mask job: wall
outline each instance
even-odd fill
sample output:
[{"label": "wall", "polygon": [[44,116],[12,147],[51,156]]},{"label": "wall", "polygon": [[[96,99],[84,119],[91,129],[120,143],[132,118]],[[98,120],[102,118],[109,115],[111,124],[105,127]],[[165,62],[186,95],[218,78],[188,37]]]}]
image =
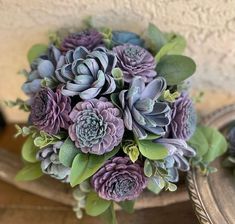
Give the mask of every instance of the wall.
[{"label": "wall", "polygon": [[[179,32],[187,38],[188,42],[188,49],[186,54],[194,58],[197,64],[197,74],[193,80],[193,85],[195,92],[199,90],[205,91],[206,95],[205,100],[199,107],[202,112],[206,113],[225,104],[235,101],[235,0],[170,0],[172,1],[161,0],[70,0],[0,0],[0,100],[7,99],[14,99],[17,97],[25,97],[21,91],[20,87],[25,78],[16,74],[21,68],[28,68],[26,54],[31,45],[35,43],[46,42],[48,31],[57,29],[61,27],[74,26],[80,26],[82,19],[88,16],[93,16],[96,24],[109,26],[116,29],[126,29],[142,33],[150,21],[154,23],[162,30]],[[9,121],[21,121],[26,119],[26,115],[15,109],[3,109]]]}]

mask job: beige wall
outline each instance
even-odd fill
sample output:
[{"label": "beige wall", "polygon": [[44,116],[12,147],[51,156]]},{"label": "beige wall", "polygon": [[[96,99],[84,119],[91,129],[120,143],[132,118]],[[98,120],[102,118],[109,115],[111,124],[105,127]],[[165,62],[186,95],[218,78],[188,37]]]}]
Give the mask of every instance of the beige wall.
[{"label": "beige wall", "polygon": [[[20,89],[20,87],[24,79],[15,73],[22,68],[27,68],[26,52],[33,43],[46,42],[46,35],[48,31],[67,26],[79,26],[83,18],[90,15],[94,17],[97,25],[106,25],[116,29],[128,29],[133,31],[142,32],[150,21],[156,24],[160,28],[165,31],[172,31],[179,32],[187,38],[189,46],[186,53],[195,59],[198,66],[197,74],[193,80],[193,86],[195,90],[199,89],[206,92],[206,100],[199,108],[205,113],[224,104],[231,102],[235,102],[235,0],[134,0],[28,0],[0,0],[0,100],[7,99],[14,99],[17,97],[24,97]],[[4,109],[9,121],[23,121],[26,117],[24,114],[14,109]]]}]

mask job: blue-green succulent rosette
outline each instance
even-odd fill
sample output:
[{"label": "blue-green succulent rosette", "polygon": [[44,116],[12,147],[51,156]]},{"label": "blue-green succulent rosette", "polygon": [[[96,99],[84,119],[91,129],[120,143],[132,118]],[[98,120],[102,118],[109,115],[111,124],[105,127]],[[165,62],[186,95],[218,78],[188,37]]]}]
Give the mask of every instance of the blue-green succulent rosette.
[{"label": "blue-green succulent rosette", "polygon": [[[204,127],[197,127],[197,117],[193,101],[187,89],[183,88],[185,82],[195,71],[196,66],[192,58],[181,55],[186,45],[184,38],[179,35],[170,33],[163,33],[151,23],[145,35],[141,36],[132,32],[122,31],[113,31],[108,28],[89,28],[65,35],[60,34],[52,35],[49,45],[36,44],[29,50],[28,57],[30,64],[30,70],[24,72],[26,80],[22,88],[28,97],[27,101],[19,100],[10,103],[30,112],[28,126],[22,127],[17,126],[18,135],[28,136],[22,150],[22,155],[26,165],[17,175],[17,180],[32,180],[40,177],[45,174],[74,187],[74,197],[77,202],[75,210],[78,218],[81,218],[83,209],[90,215],[95,216],[110,212],[109,217],[114,220],[113,208],[115,203],[129,211],[133,210],[134,202],[146,188],[158,195],[163,190],[176,191],[179,178],[179,172],[185,172],[189,170],[191,165],[197,165],[206,169],[211,161],[224,151],[224,147],[213,154],[210,149],[209,143],[215,130]],[[202,139],[205,144],[202,150],[199,143]],[[216,131],[217,136],[216,140],[224,141]]]}]

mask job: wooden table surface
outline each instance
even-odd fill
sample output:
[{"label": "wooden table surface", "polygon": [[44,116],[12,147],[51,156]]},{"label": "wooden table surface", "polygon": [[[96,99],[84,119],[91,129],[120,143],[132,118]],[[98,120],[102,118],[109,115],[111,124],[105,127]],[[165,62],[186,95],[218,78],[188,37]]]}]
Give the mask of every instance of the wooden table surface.
[{"label": "wooden table surface", "polygon": [[[13,186],[1,181],[0,182],[0,224],[71,224],[75,223],[84,224],[100,224],[103,222],[97,218],[85,217],[81,220],[77,220],[71,208],[61,204],[35,195],[18,189]],[[125,213],[120,211],[117,214],[119,223],[126,224],[182,224],[196,224],[198,223],[192,209],[190,202],[181,202],[183,203],[174,204],[169,206],[147,209],[140,210],[131,215]],[[14,130],[11,125],[6,128],[4,132],[0,133],[0,148],[4,148],[9,150],[12,152],[19,154],[20,147],[23,141],[19,138],[16,142],[12,136]]]}]

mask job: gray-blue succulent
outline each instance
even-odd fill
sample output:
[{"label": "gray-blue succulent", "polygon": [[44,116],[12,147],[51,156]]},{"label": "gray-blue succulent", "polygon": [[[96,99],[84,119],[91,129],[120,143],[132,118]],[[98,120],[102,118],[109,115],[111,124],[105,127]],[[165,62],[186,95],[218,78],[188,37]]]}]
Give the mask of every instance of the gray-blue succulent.
[{"label": "gray-blue succulent", "polygon": [[56,70],[56,77],[60,82],[64,83],[64,87],[61,93],[67,96],[72,96],[79,95],[80,98],[86,100],[94,98],[99,94],[104,95],[112,93],[116,89],[116,85],[114,80],[111,74],[112,69],[116,66],[117,60],[115,55],[103,47],[97,47],[94,51],[90,52],[84,47],[78,47],[74,50],[71,50],[66,53],[65,58],[66,63],[60,68]]},{"label": "gray-blue succulent", "polygon": [[123,115],[125,125],[128,130],[132,130],[136,137],[143,139],[147,137],[148,133],[152,133],[161,136],[165,135],[166,128],[169,124],[171,119],[171,110],[167,103],[159,101],[159,97],[161,96],[163,92],[166,88],[166,82],[164,78],[160,77],[156,78],[146,85],[141,77],[135,77],[132,82],[130,86],[129,90],[122,90],[119,95],[119,99],[121,103],[122,108],[124,112]]},{"label": "gray-blue succulent", "polygon": [[189,146],[188,145],[184,140],[180,139],[172,139],[164,138],[160,138],[153,141],[161,144],[168,149],[168,157],[165,159],[167,168],[168,167],[174,167],[182,171],[187,171],[190,169],[190,165],[188,159],[186,158],[194,157],[196,154],[195,150]]},{"label": "gray-blue succulent", "polygon": [[50,145],[40,150],[37,154],[37,158],[40,162],[41,160],[41,168],[43,172],[44,173],[51,176],[52,177],[61,181],[62,182],[68,183],[69,182],[70,172],[70,168],[64,166],[59,160],[59,150],[63,143],[62,141],[58,141],[58,142],[52,145]]},{"label": "gray-blue succulent", "polygon": [[42,85],[42,81],[46,78],[52,82],[56,83],[55,72],[56,69],[64,64],[64,57],[61,53],[59,49],[57,49],[54,45],[50,45],[46,53],[42,55],[33,61],[31,65],[31,70],[28,74],[28,76],[27,80],[22,86],[22,90],[28,95],[33,95],[41,90]]}]

